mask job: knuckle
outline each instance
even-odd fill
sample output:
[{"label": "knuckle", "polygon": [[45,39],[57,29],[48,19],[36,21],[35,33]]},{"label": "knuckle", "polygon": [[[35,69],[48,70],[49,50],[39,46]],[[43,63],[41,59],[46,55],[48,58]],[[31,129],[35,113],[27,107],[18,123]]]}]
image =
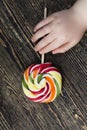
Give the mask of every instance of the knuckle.
[{"label": "knuckle", "polygon": [[41,43],[44,44],[46,40],[47,39],[43,38]]},{"label": "knuckle", "polygon": [[41,36],[41,31],[38,31],[35,35],[35,39],[39,39]]},{"label": "knuckle", "polygon": [[48,43],[46,40],[46,38],[42,38],[41,42],[40,40],[40,45],[43,47],[47,45]]},{"label": "knuckle", "polygon": [[50,28],[46,27],[43,29],[43,33],[46,34],[48,33],[49,29]]},{"label": "knuckle", "polygon": [[61,38],[62,41],[65,42],[67,41],[67,38],[64,34]]}]

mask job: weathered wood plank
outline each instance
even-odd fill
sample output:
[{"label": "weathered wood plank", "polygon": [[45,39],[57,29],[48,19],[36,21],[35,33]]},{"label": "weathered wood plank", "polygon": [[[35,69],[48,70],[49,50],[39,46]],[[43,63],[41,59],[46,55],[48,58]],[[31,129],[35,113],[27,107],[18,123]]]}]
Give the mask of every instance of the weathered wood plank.
[{"label": "weathered wood plank", "polygon": [[6,120],[2,114],[1,112],[0,115],[0,130],[11,130],[11,128]]},{"label": "weathered wood plank", "polygon": [[[0,23],[1,31],[1,38],[0,42],[3,42],[7,47],[0,46],[0,130],[38,130],[85,130],[82,127],[87,125],[87,39],[86,34],[80,43],[72,49],[65,54],[61,54],[53,55],[49,52],[46,56],[46,61],[52,61],[54,65],[60,69],[62,73],[63,77],[63,97],[62,95],[58,98],[52,103],[48,104],[42,104],[34,103],[28,100],[23,93],[21,85],[22,76],[24,69],[28,66],[33,63],[40,63],[40,55],[34,51],[34,45],[30,39],[33,33],[33,28],[37,22],[43,18],[43,0],[4,0],[0,2],[0,7],[1,19]],[[50,14],[55,11],[64,9],[70,7],[76,0],[68,1],[70,0],[55,0],[53,1],[47,0],[48,14]]]}]

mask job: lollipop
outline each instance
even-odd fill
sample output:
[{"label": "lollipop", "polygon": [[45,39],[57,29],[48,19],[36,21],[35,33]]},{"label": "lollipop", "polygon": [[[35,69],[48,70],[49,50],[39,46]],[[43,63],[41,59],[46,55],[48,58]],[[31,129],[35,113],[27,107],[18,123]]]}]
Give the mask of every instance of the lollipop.
[{"label": "lollipop", "polygon": [[26,96],[31,100],[35,102],[46,103],[52,102],[61,92],[62,81],[60,80],[62,79],[61,75],[57,69],[58,68],[53,67],[51,63],[44,63],[42,64],[38,64],[29,66],[26,70],[25,70],[23,79],[22,84],[23,90]]},{"label": "lollipop", "polygon": [[[44,55],[43,53],[41,60],[41,64],[32,65],[30,66],[25,70],[22,82],[22,85],[24,93],[28,98],[34,102],[44,103],[48,103],[54,101],[54,100],[61,92],[62,82],[62,78],[60,72],[56,69],[58,68],[53,67],[52,64],[53,63],[44,63]],[[44,18],[46,18],[47,8],[45,8],[44,11]]]}]

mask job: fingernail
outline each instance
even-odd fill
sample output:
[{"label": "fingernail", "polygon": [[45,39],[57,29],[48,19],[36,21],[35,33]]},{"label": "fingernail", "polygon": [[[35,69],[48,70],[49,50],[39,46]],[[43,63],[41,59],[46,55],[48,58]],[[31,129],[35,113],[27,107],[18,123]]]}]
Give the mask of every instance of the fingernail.
[{"label": "fingernail", "polygon": [[44,54],[43,51],[39,51],[40,54]]},{"label": "fingernail", "polygon": [[42,54],[44,53],[40,52],[38,53]]},{"label": "fingernail", "polygon": [[55,54],[54,50],[53,52],[52,50],[52,54]]},{"label": "fingernail", "polygon": [[33,36],[31,39],[32,42],[34,42]]},{"label": "fingernail", "polygon": [[33,41],[33,35],[31,38],[31,41]]},{"label": "fingernail", "polygon": [[38,51],[36,50],[38,49],[34,48],[35,51]]},{"label": "fingernail", "polygon": [[35,34],[36,30],[36,29],[33,30]]},{"label": "fingernail", "polygon": [[35,45],[34,50],[37,51],[38,51],[37,47]]},{"label": "fingernail", "polygon": [[33,42],[32,38],[31,41]]}]

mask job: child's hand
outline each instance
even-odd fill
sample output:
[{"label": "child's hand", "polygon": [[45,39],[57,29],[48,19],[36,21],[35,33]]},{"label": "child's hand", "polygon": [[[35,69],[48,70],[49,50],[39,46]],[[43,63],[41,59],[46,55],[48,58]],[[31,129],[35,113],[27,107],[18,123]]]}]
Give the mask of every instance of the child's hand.
[{"label": "child's hand", "polygon": [[40,22],[41,23],[37,24],[35,28],[34,27],[35,34],[33,35],[32,40],[34,42],[38,41],[41,37],[42,38],[35,47],[35,50],[42,54],[45,53],[52,51],[53,54],[58,53],[63,53],[70,49],[71,48],[79,42],[83,35],[85,31],[84,25],[81,22],[80,15],[79,18],[75,15],[74,16],[74,11],[73,13],[72,9],[67,9],[69,10],[64,10],[53,14],[48,17]]}]

